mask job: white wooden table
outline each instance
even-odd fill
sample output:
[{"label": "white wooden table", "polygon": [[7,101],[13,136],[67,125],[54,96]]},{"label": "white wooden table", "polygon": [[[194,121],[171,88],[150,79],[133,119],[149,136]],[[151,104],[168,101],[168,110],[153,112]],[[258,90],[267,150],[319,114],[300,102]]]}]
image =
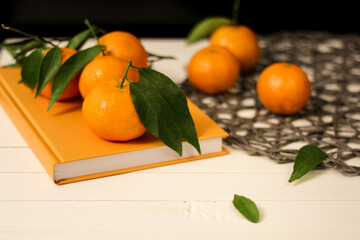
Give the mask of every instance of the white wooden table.
[{"label": "white wooden table", "polygon": [[[62,239],[232,239],[360,239],[360,178],[343,175],[334,170],[315,170],[296,182],[288,183],[293,164],[280,165],[264,157],[253,157],[242,151],[229,148],[229,155],[93,180],[59,186],[53,183],[2,108],[0,106],[0,239]],[[187,47],[182,39],[142,39],[147,51],[159,54],[176,56],[177,60],[166,60],[154,65],[155,69],[164,73],[178,83],[186,77],[185,66],[194,52],[207,45],[206,41]],[[233,194],[243,195],[254,200],[258,207],[261,215],[260,222],[255,224],[245,220],[232,205]],[[9,59],[3,53],[1,60],[2,65]]]}]

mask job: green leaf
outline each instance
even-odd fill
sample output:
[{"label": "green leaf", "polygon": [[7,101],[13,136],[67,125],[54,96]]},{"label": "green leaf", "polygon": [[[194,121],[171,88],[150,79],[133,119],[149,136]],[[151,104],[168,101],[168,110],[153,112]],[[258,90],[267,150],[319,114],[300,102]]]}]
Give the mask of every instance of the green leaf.
[{"label": "green leaf", "polygon": [[1,45],[0,46],[6,50],[12,57],[15,57],[21,50],[25,45],[34,40],[28,39],[24,40],[23,40],[11,43],[1,43]]},{"label": "green leaf", "polygon": [[250,199],[243,196],[240,196],[236,194],[234,194],[233,204],[238,211],[247,219],[252,222],[255,223],[259,222],[259,212],[257,207],[255,203]]},{"label": "green leaf", "polygon": [[159,138],[166,145],[175,151],[181,156],[182,154],[182,140],[180,127],[178,124],[177,117],[175,113],[171,107],[163,97],[151,88],[148,88],[145,84],[132,82],[130,84],[130,92],[133,103],[141,121],[146,129],[155,136]]},{"label": "green leaf", "polygon": [[45,45],[41,42],[36,40],[32,40],[25,44],[20,50],[14,57],[17,63],[21,65],[23,63],[24,59],[29,51],[31,51],[31,50],[45,47]]},{"label": "green leaf", "polygon": [[40,48],[45,47],[44,43],[41,42],[37,40],[31,40],[27,42],[24,45],[17,49],[21,51],[19,52],[18,52],[16,56],[14,56],[16,59],[17,55],[22,55],[27,53],[27,52],[36,48]]},{"label": "green leaf", "polygon": [[48,111],[51,107],[59,98],[73,78],[77,76],[84,67],[102,51],[103,47],[102,45],[99,45],[80,51],[71,56],[60,68],[53,81],[52,91],[51,96],[49,102]]},{"label": "green leaf", "polygon": [[38,80],[38,85],[36,93],[35,98],[40,94],[48,83],[52,80],[59,70],[61,62],[62,53],[59,47],[54,47],[46,54],[41,65],[39,81]]},{"label": "green leaf", "polygon": [[70,39],[66,47],[69,48],[78,49],[82,48],[81,47],[89,37],[91,33],[92,32],[88,29],[79,33]]},{"label": "green leaf", "polygon": [[146,68],[139,68],[140,80],[141,85],[144,85],[145,87],[154,91],[161,95],[176,115],[176,120],[180,126],[182,139],[193,145],[200,155],[201,151],[194,123],[191,115],[189,111],[186,98],[184,94],[176,84],[169,78],[165,75],[159,72],[152,69]]},{"label": "green leaf", "polygon": [[41,48],[45,45],[41,42],[36,40],[32,40],[28,39],[29,40],[24,40],[17,42],[6,44],[2,43],[1,46],[2,47],[15,59],[17,64],[22,65],[23,62],[28,52],[34,49]]},{"label": "green leaf", "polygon": [[193,27],[188,35],[186,40],[187,44],[191,44],[200,40],[208,37],[218,28],[224,25],[228,25],[231,24],[231,20],[229,18],[223,17],[209,17],[204,19],[198,23]]},{"label": "green leaf", "polygon": [[293,171],[289,180],[289,182],[292,182],[300,178],[326,159],[326,153],[321,150],[317,147],[312,145],[306,145],[300,149],[297,156],[296,157],[293,169]]},{"label": "green leaf", "polygon": [[17,63],[13,63],[5,65],[4,65],[1,67],[8,68],[17,67],[21,67],[21,65]]},{"label": "green leaf", "polygon": [[26,57],[22,66],[21,73],[22,80],[20,81],[23,83],[27,86],[33,90],[36,86],[38,83],[40,75],[40,71],[42,62],[44,57],[43,53],[43,49],[38,49],[34,51],[33,51],[30,55]]}]

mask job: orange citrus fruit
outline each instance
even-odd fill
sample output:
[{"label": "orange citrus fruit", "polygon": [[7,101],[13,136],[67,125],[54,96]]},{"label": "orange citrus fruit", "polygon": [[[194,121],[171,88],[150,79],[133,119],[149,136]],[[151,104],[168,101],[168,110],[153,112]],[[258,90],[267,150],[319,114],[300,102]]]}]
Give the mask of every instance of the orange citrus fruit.
[{"label": "orange citrus fruit", "polygon": [[[76,97],[80,95],[78,83],[79,83],[79,75],[77,75],[69,84],[62,94],[58,100],[65,100],[70,99]],[[62,52],[61,59],[61,65],[67,60],[74,54],[78,51],[77,50],[69,48],[60,48],[61,52]],[[47,98],[50,98],[52,89],[52,85],[53,81],[50,81],[44,88],[40,95]],[[50,49],[46,49],[44,52],[45,56],[46,55]]]},{"label": "orange citrus fruit", "polygon": [[311,91],[311,84],[303,70],[298,66],[294,64],[282,62],[278,62],[271,65],[264,69],[260,75],[257,82],[257,93],[259,98],[263,105],[271,111],[278,114],[288,115],[296,113],[305,106],[310,97]]},{"label": "orange citrus fruit", "polygon": [[134,35],[128,32],[122,31],[114,31],[103,35],[99,39],[99,43],[105,46],[105,55],[109,55],[117,57],[128,61],[132,61],[134,66],[139,67],[147,67],[148,65],[147,58],[147,54],[142,44],[138,38]]},{"label": "orange citrus fruit", "polygon": [[189,81],[192,85],[192,86],[201,91],[208,94],[217,94],[225,91],[235,84],[239,77],[240,72],[240,68],[237,60],[233,54],[227,49],[223,47],[219,46],[209,46],[198,51],[191,59],[187,67]]},{"label": "orange citrus fruit", "polygon": [[129,84],[125,85],[121,88],[118,86],[120,82],[119,80],[112,79],[103,82],[94,87],[85,99],[83,103],[82,110],[83,118],[90,129],[93,132],[98,136],[106,140],[117,141],[128,141],[139,137],[144,134],[146,130],[139,118],[132,101],[129,89]]},{"label": "orange citrus fruit", "polygon": [[210,37],[210,45],[219,45],[227,48],[235,55],[239,62],[243,71],[247,71],[253,68],[257,63],[261,55],[261,51],[257,41],[257,37],[255,33],[248,27],[244,25],[225,25],[215,30]]},{"label": "orange citrus fruit", "polygon": [[[111,79],[121,79],[123,76],[129,62],[113,56],[98,56],[85,66],[80,76],[79,85],[80,92],[83,98],[85,98],[92,88],[100,82]],[[137,70],[133,68],[129,68],[127,75],[127,77],[130,81],[139,82],[139,74]]]}]

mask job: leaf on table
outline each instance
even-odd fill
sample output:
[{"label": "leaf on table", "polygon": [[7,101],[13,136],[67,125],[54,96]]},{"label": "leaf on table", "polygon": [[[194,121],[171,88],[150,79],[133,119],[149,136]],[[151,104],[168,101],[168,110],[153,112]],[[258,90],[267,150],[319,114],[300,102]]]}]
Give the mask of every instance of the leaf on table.
[{"label": "leaf on table", "polygon": [[166,145],[175,151],[181,156],[182,154],[182,143],[181,130],[178,124],[177,117],[175,113],[171,107],[163,97],[155,91],[145,85],[141,83],[131,82],[130,85],[130,92],[133,104],[140,119],[145,128],[156,137],[157,137]]},{"label": "leaf on table", "polygon": [[42,62],[40,70],[40,76],[38,81],[38,85],[36,93],[35,98],[40,94],[48,83],[52,80],[59,70],[61,62],[62,53],[59,47],[53,47],[45,56]]},{"label": "leaf on table", "polygon": [[43,50],[44,49],[38,49],[34,51],[33,51],[30,55],[26,57],[23,63],[21,71],[21,79],[22,77],[21,83],[23,83],[27,86],[33,90],[38,84],[40,73],[41,65],[44,57]]},{"label": "leaf on table", "polygon": [[326,159],[326,153],[321,150],[317,147],[312,145],[306,145],[299,150],[298,154],[295,159],[293,170],[293,171],[289,180],[289,182],[292,182],[300,178]]},{"label": "leaf on table", "polygon": [[255,203],[250,199],[243,196],[240,196],[236,194],[234,194],[233,204],[238,211],[247,219],[252,222],[255,223],[259,222],[259,217],[260,217],[258,209]]},{"label": "leaf on table", "polygon": [[73,78],[75,78],[85,66],[87,64],[98,55],[102,51],[103,47],[102,45],[98,45],[78,52],[73,55],[66,61],[64,63],[60,68],[53,81],[52,91],[51,96],[49,102],[48,111],[53,104],[57,101],[66,88]]},{"label": "leaf on table", "polygon": [[190,144],[195,147],[199,154],[201,154],[201,150],[199,144],[195,126],[187,104],[187,100],[184,94],[180,89],[170,78],[163,74],[159,72],[152,69],[146,68],[139,68],[140,84],[148,88],[162,96],[162,97],[167,103],[174,112],[176,117],[175,121],[177,121],[181,131],[181,135],[182,139],[186,141]]},{"label": "leaf on table", "polygon": [[209,17],[204,19],[198,23],[193,27],[188,35],[186,40],[188,44],[191,44],[200,40],[208,37],[218,28],[224,25],[226,25],[231,24],[231,20],[229,18],[223,17]]}]

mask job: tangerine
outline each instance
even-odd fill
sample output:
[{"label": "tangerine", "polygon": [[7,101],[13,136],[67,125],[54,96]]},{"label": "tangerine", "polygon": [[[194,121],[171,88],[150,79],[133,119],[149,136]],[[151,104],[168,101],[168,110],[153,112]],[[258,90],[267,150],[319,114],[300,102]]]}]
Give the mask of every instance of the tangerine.
[{"label": "tangerine", "polygon": [[[62,94],[58,100],[65,100],[70,99],[76,97],[80,95],[79,86],[79,74],[71,81]],[[61,65],[67,60],[74,54],[78,51],[77,50],[69,48],[60,48],[61,52],[62,52],[61,57]],[[42,96],[48,98],[50,98],[52,90],[53,80],[51,80],[44,88],[40,94]],[[44,54],[46,55],[50,49],[51,48],[44,50]]]},{"label": "tangerine", "polygon": [[139,67],[147,67],[148,65],[147,58],[147,54],[142,44],[138,38],[134,35],[128,32],[122,31],[114,31],[105,34],[99,38],[99,43],[105,46],[105,55],[109,55],[113,56],[129,61],[131,60],[134,66]]},{"label": "tangerine", "polygon": [[283,62],[275,63],[269,66],[262,71],[257,82],[257,93],[259,98],[263,105],[271,111],[278,114],[288,115],[296,113],[305,106],[310,97],[311,91],[311,84],[303,70],[298,66],[294,64]]},{"label": "tangerine", "polygon": [[247,71],[253,68],[257,63],[261,55],[261,51],[257,41],[257,37],[254,31],[248,27],[244,25],[225,25],[215,30],[210,37],[210,45],[219,45],[228,48],[235,56],[238,60],[242,70]]},{"label": "tangerine", "polygon": [[[112,56],[98,56],[85,66],[80,76],[79,85],[80,93],[85,100],[85,98],[93,87],[100,82],[111,79],[121,79],[124,74],[128,64],[128,61],[123,60],[119,58]],[[137,70],[133,68],[130,68],[127,74],[127,77],[130,81],[139,82],[139,74]],[[123,83],[127,85],[127,82]]]},{"label": "tangerine", "polygon": [[85,99],[83,103],[82,110],[83,118],[90,129],[93,132],[98,136],[106,140],[117,141],[128,141],[139,137],[147,131],[141,122],[133,104],[130,94],[129,88],[129,84],[119,87],[120,80],[111,79],[101,83],[94,87]]},{"label": "tangerine", "polygon": [[240,68],[237,60],[233,54],[227,49],[223,47],[219,46],[209,46],[202,49],[195,53],[195,54],[191,59],[187,67],[189,81],[195,88],[205,93],[210,94],[217,94],[223,92],[227,90],[235,84],[239,77],[240,72]]}]

